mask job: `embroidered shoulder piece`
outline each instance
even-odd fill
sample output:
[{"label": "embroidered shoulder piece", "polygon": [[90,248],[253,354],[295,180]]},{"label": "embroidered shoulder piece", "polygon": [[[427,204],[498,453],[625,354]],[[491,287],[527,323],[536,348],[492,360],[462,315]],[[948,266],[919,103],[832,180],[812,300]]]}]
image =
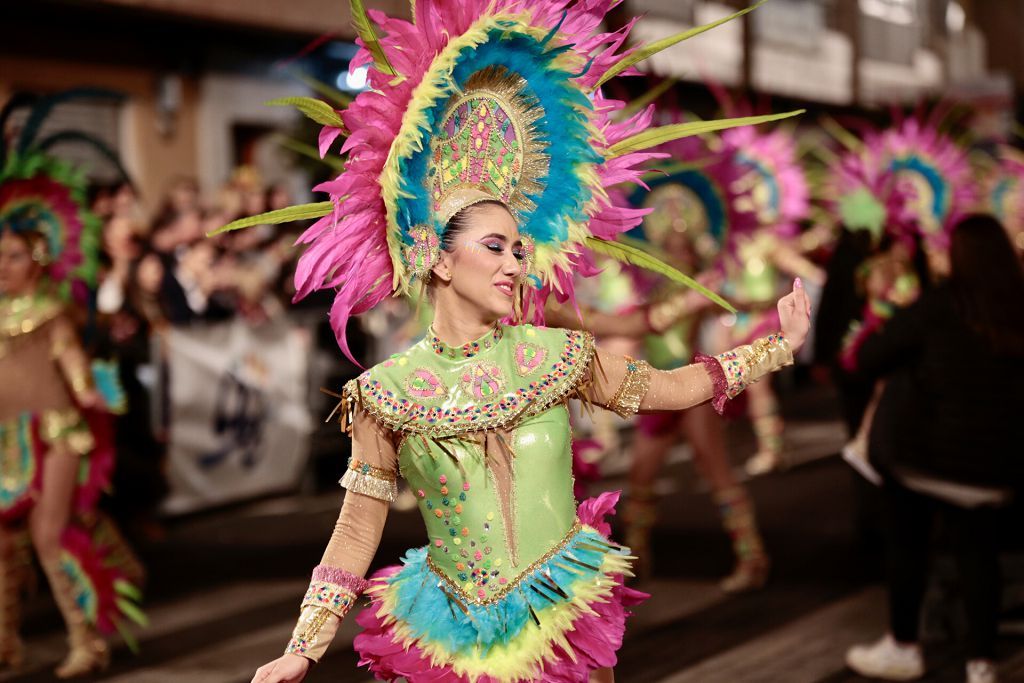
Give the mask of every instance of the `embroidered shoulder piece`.
[{"label": "embroidered shoulder piece", "polygon": [[505,329],[493,346],[471,356],[458,356],[453,359],[436,353],[429,340],[422,341],[403,354],[398,354],[358,377],[358,401],[367,412],[384,426],[392,430],[439,436],[446,436],[511,425],[530,415],[539,413],[566,399],[583,381],[594,354],[594,341],[590,333],[522,325]]}]

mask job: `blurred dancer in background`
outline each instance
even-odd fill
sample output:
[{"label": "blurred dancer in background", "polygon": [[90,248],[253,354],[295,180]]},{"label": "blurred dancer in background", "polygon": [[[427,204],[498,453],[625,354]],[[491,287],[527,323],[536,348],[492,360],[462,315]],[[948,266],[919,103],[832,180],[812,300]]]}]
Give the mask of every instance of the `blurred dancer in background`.
[{"label": "blurred dancer in background", "polygon": [[[43,569],[68,630],[70,653],[56,671],[59,678],[71,678],[105,668],[110,656],[104,635],[124,626],[125,617],[142,619],[132,601],[140,597],[131,582],[141,580],[141,569],[109,520],[96,510],[99,496],[109,482],[114,464],[110,417],[99,412],[123,408],[123,396],[109,367],[92,366],[80,343],[69,302],[82,299],[95,284],[99,222],[85,207],[85,190],[78,172],[33,145],[37,128],[28,127],[20,133],[17,148],[0,143],[0,354],[0,458],[4,472],[0,480],[0,664],[19,666],[25,654],[18,632],[20,600],[31,570],[26,534]],[[45,97],[38,106],[45,112],[50,103]],[[11,107],[22,101],[13,97]]]}]

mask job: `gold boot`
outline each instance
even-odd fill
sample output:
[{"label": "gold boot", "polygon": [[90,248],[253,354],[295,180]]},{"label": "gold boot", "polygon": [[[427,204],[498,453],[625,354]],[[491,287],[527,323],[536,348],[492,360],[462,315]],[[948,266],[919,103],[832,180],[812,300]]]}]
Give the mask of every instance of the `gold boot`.
[{"label": "gold boot", "polygon": [[653,556],[650,543],[651,531],[657,519],[657,501],[652,491],[646,488],[632,492],[626,503],[623,518],[626,525],[625,534],[626,545],[630,548],[631,554],[637,557],[632,569],[637,580],[647,580],[653,575]]},{"label": "gold boot", "polygon": [[725,530],[729,533],[737,560],[733,573],[721,581],[720,586],[723,591],[729,593],[739,593],[758,589],[764,586],[767,581],[770,570],[770,560],[765,550],[757,525],[752,503],[745,489],[741,486],[735,486],[713,494],[718,505]]},{"label": "gold boot", "polygon": [[754,418],[752,424],[758,444],[758,450],[745,464],[745,470],[749,476],[757,476],[780,470],[785,464],[783,458],[783,439],[784,423],[781,417],[776,413],[772,413]]},{"label": "gold boot", "polygon": [[58,563],[44,563],[44,569],[57,605],[65,621],[68,631],[69,652],[66,658],[55,670],[56,676],[61,679],[67,679],[104,671],[109,664],[110,652],[107,643],[80,608],[75,598],[75,589],[73,583]]}]

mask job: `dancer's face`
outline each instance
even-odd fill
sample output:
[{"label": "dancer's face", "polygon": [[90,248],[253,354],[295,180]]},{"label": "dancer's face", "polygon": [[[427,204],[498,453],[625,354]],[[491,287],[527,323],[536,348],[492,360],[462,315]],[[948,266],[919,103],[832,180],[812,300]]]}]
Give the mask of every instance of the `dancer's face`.
[{"label": "dancer's face", "polygon": [[31,247],[26,239],[8,230],[0,232],[0,294],[11,296],[17,296],[33,292],[41,272],[41,266],[32,259]]},{"label": "dancer's face", "polygon": [[471,208],[466,225],[455,238],[453,251],[442,251],[439,264],[434,270],[435,277],[439,279],[437,286],[449,288],[460,306],[470,308],[481,321],[496,321],[513,314],[513,304],[519,283],[520,263],[522,256],[522,246],[516,222],[507,209],[492,203]]}]

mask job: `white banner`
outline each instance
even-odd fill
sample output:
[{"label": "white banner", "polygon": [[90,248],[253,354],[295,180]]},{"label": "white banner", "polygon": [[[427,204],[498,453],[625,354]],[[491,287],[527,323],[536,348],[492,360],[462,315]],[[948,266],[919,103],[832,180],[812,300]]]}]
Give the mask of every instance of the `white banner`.
[{"label": "white banner", "polygon": [[307,462],[312,421],[308,409],[307,372],[310,342],[309,333],[284,319],[254,328],[240,321],[173,329],[166,337],[169,383],[170,441],[168,459],[168,475],[171,491],[163,507],[166,513],[177,514],[295,487]]}]

